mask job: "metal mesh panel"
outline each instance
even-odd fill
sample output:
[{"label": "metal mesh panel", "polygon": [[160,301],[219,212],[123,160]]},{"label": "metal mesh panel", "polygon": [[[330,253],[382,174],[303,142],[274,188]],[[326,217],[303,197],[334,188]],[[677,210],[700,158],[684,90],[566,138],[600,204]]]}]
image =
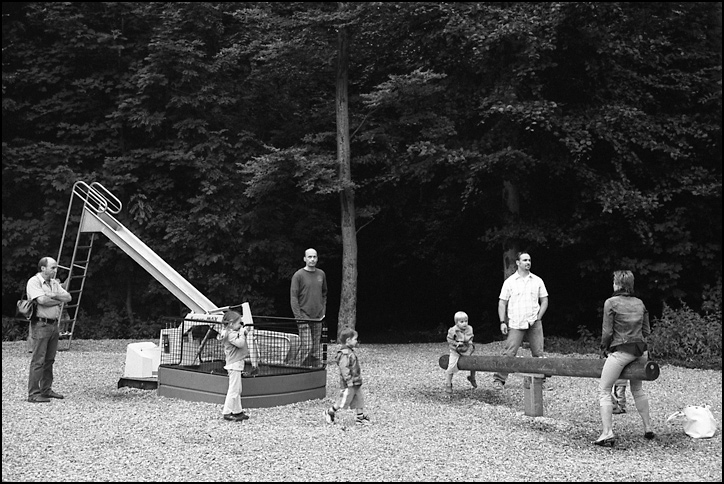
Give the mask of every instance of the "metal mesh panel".
[{"label": "metal mesh panel", "polygon": [[[247,338],[250,354],[246,359],[244,376],[258,376],[300,373],[326,367],[326,325],[324,321],[262,316],[253,316],[254,326]],[[161,332],[159,344],[161,351],[161,364],[182,367],[186,369],[216,374],[226,374],[224,346],[220,336],[223,326],[217,323],[199,319],[184,319],[183,321],[168,322]]]}]

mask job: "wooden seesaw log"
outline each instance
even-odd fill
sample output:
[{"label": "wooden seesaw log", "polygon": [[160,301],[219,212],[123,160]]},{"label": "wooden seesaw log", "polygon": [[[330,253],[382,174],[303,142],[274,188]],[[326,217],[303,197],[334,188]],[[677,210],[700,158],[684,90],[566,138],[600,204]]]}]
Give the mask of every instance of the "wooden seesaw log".
[{"label": "wooden seesaw log", "polygon": [[[559,376],[600,378],[606,359],[548,358],[490,356],[460,356],[457,367],[461,370],[468,371],[503,372],[508,373],[521,373],[524,379],[525,416],[543,416],[542,382],[544,377]],[[652,381],[658,378],[660,371],[658,363],[651,361],[644,363],[634,361],[625,367],[619,378]],[[439,360],[440,368],[447,369],[449,361],[449,355],[442,355]]]},{"label": "wooden seesaw log", "polygon": [[[460,370],[494,372],[540,374],[547,376],[562,376],[600,378],[605,359],[550,358],[489,356],[460,356],[457,366]],[[653,361],[642,363],[634,361],[625,367],[620,378],[648,381],[656,380],[660,373],[659,364]],[[447,369],[450,355],[442,355],[439,360],[440,368]]]}]

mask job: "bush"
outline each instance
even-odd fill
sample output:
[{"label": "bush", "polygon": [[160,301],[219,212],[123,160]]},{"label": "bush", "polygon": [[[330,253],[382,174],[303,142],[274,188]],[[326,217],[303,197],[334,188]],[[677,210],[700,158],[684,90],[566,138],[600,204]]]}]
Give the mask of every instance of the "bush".
[{"label": "bush", "polygon": [[599,352],[601,338],[599,333],[598,335],[594,334],[583,325],[579,325],[577,331],[579,336],[576,340],[567,338],[554,336],[545,336],[545,351],[550,353],[567,354],[595,354]]},{"label": "bush", "polygon": [[661,318],[655,319],[652,323],[653,328],[648,340],[648,346],[654,358],[667,360],[673,363],[682,364],[686,366],[699,366],[716,367],[716,361],[721,369],[722,345],[722,328],[721,309],[701,315],[695,312],[682,302],[681,308],[675,310],[665,304],[663,309]]},{"label": "bush", "polygon": [[20,318],[16,318],[2,317],[2,341],[14,341],[26,339],[27,337],[29,325],[26,319]]}]

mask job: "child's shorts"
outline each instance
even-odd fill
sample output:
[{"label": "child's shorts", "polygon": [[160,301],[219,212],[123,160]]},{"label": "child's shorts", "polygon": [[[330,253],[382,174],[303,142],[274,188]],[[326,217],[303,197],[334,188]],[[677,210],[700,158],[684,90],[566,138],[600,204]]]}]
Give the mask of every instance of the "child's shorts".
[{"label": "child's shorts", "polygon": [[341,409],[349,408],[350,409],[364,408],[364,398],[361,386],[354,386],[352,387],[347,387],[340,390],[338,405],[337,406]]}]

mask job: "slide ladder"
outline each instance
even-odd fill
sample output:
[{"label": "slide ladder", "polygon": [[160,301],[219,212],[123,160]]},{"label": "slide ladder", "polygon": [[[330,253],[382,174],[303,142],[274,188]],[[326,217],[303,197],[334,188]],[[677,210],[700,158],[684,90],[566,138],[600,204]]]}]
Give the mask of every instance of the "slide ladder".
[{"label": "slide ladder", "polygon": [[[94,182],[89,185],[81,180],[74,184],[69,205],[57,260],[59,269],[65,270],[68,274],[63,284],[72,297],[71,301],[61,306],[61,315],[58,321],[61,334],[61,342],[58,349],[65,350],[70,348],[86,278],[93,245],[97,238],[97,233],[102,233],[141,266],[194,313],[206,313],[217,312],[225,308],[219,308],[145,244],[121,224],[114,216],[118,214],[122,208],[121,202],[100,183]],[[68,236],[76,227],[77,231],[74,241]],[[80,214],[77,213],[80,205]]]}]

